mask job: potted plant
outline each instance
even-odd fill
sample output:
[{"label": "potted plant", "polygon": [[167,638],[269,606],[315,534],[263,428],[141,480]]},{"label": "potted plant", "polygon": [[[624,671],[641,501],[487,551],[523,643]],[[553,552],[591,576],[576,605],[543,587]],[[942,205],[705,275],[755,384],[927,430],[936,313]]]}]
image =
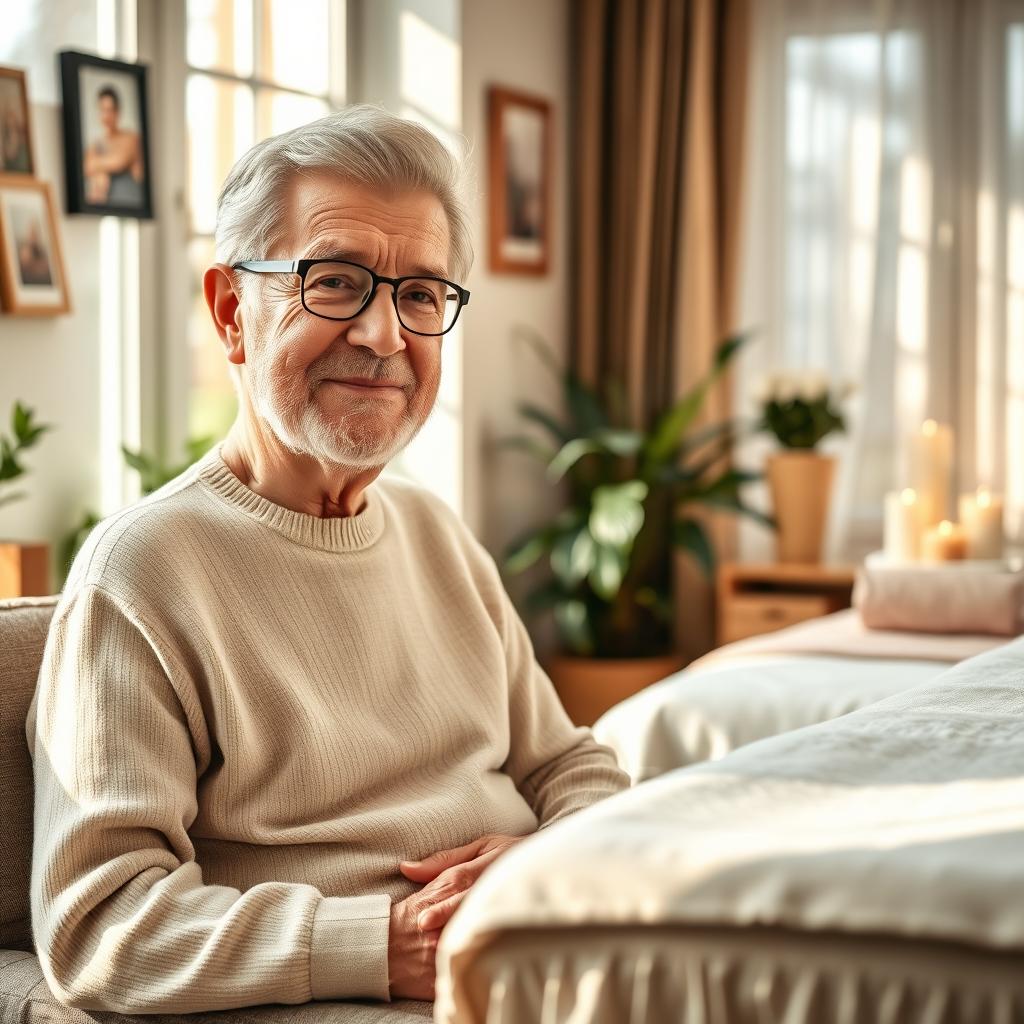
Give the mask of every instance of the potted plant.
[{"label": "potted plant", "polygon": [[777,528],[776,541],[777,559],[782,562],[817,563],[821,560],[822,547],[830,506],[836,459],[815,450],[821,441],[832,433],[846,430],[839,404],[850,388],[833,389],[824,373],[809,371],[802,373],[778,373],[765,378],[760,391],[761,427],[775,436],[782,448],[767,459],[767,474]]},{"label": "potted plant", "polygon": [[[41,542],[24,543],[12,541],[0,541],[0,598],[27,596],[41,596],[49,593],[49,545]],[[34,411],[15,401],[11,416],[11,436],[0,434],[0,507],[25,498],[27,492],[11,490],[13,482],[26,474],[27,470],[20,460],[26,451],[35,445],[45,431],[52,429],[50,425],[34,423]]]},{"label": "potted plant", "polygon": [[769,524],[770,520],[741,500],[741,487],[761,475],[742,471],[728,464],[732,444],[741,431],[754,428],[734,420],[692,430],[708,391],[746,339],[742,336],[728,339],[718,349],[712,370],[699,384],[659,416],[648,430],[631,429],[621,384],[610,380],[603,398],[583,383],[571,369],[562,369],[551,350],[534,337],[525,337],[557,379],[564,395],[567,418],[559,418],[529,402],[518,403],[520,415],[549,435],[544,443],[529,434],[503,438],[498,444],[523,450],[543,463],[550,483],[567,485],[566,504],[552,520],[533,527],[504,551],[505,570],[518,574],[546,555],[550,573],[524,598],[526,616],[552,611],[562,650],[544,663],[572,719],[588,725],[615,702],[684,666],[686,660],[672,647],[672,546],[686,550],[709,573],[716,557],[704,525],[694,512],[702,506],[750,515]]}]

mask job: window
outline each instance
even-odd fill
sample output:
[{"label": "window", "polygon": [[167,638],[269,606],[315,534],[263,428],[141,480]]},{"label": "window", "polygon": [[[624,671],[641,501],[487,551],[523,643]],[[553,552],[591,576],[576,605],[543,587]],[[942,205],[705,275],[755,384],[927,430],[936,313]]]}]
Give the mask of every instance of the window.
[{"label": "window", "polygon": [[865,372],[874,374],[872,416],[861,419],[859,485],[851,488],[850,526],[856,531],[875,524],[880,514],[879,500],[893,474],[893,437],[908,434],[927,417],[928,300],[931,229],[930,172],[921,88],[924,74],[920,35],[895,29],[886,33],[853,31],[819,35],[791,34],[786,43],[784,188],[785,192],[785,247],[781,361],[790,366],[824,368],[836,379],[860,379]]},{"label": "window", "polygon": [[186,32],[186,82],[188,249],[191,287],[187,334],[189,352],[188,435],[223,437],[235,416],[237,405],[221,345],[213,331],[201,288],[202,273],[214,258],[213,237],[218,189],[237,158],[259,140],[321,116],[344,103],[345,61],[345,0],[188,0]]},{"label": "window", "polygon": [[[1005,493],[1009,540],[1024,541],[1024,286],[1024,0],[977,0],[972,4],[865,5],[859,0],[764,0],[755,6],[746,177],[748,182],[743,273],[743,319],[761,338],[746,352],[737,398],[745,402],[762,371],[819,367],[858,386],[849,409],[848,432],[825,442],[841,457],[833,504],[829,556],[855,560],[880,544],[884,493],[906,484],[909,439],[929,416],[952,425],[956,442],[954,491],[964,493],[982,485]],[[743,539],[743,557],[760,557],[767,545],[748,531]],[[751,443],[743,451],[755,466],[765,452]]]}]

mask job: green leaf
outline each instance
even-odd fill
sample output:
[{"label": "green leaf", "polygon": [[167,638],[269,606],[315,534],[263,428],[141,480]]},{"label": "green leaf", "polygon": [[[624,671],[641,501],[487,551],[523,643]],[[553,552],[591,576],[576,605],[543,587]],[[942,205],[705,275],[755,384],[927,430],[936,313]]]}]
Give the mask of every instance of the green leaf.
[{"label": "green leaf", "polygon": [[18,401],[15,401],[12,412],[12,427],[15,438],[24,444],[26,438],[31,428],[32,412]]},{"label": "green leaf", "polygon": [[65,583],[75,556],[87,538],[93,527],[100,521],[100,517],[92,511],[87,511],[78,525],[71,530],[64,538],[60,545],[59,556],[62,569],[62,578]]},{"label": "green leaf", "polygon": [[22,464],[18,462],[15,452],[5,438],[0,438],[0,481],[12,480],[22,475],[26,472]]},{"label": "green leaf", "polygon": [[645,439],[645,434],[633,430],[610,428],[596,430],[592,436],[603,448],[615,455],[625,457],[635,455],[641,448]]},{"label": "green leaf", "polygon": [[716,559],[714,551],[703,525],[696,520],[687,518],[674,521],[672,528],[672,542],[677,546],[691,553],[701,566],[705,573],[709,576],[713,573]]},{"label": "green leaf", "polygon": [[728,468],[717,477],[695,492],[694,497],[698,499],[706,499],[712,497],[722,497],[737,496],[741,487],[750,483],[757,482],[763,478],[763,474],[756,471],[750,471],[733,468]]},{"label": "green leaf", "polygon": [[596,595],[606,601],[612,601],[618,593],[626,570],[626,556],[619,548],[601,544],[596,547],[596,557],[587,578]]},{"label": "green leaf", "polygon": [[778,526],[773,517],[762,512],[746,504],[737,496],[725,494],[707,496],[694,500],[698,503],[743,515],[774,531]]},{"label": "green leaf", "polygon": [[594,643],[585,603],[577,598],[557,603],[553,608],[555,622],[567,647],[571,652],[585,656],[593,653]]},{"label": "green leaf", "polygon": [[543,554],[551,548],[556,532],[555,528],[549,524],[539,528],[535,528],[507,546],[504,558],[504,564],[507,571],[513,574],[523,571],[535,562]]},{"label": "green leaf", "polygon": [[495,440],[495,446],[499,448],[507,448],[521,450],[543,462],[547,467],[557,454],[555,450],[544,445],[535,439],[525,435],[514,435]]},{"label": "green leaf", "polygon": [[596,442],[587,437],[578,437],[568,442],[562,447],[551,461],[547,470],[547,476],[550,482],[557,483],[564,475],[579,459],[588,454],[599,452],[601,448]]},{"label": "green leaf", "polygon": [[517,405],[518,412],[525,418],[537,423],[551,433],[560,446],[571,439],[572,435],[548,413],[530,402],[522,402]]},{"label": "green leaf", "polygon": [[141,475],[146,476],[152,472],[152,466],[149,458],[140,453],[133,452],[125,446],[122,445],[122,454],[128,466],[138,471]]},{"label": "green leaf", "polygon": [[216,440],[214,436],[204,436],[196,438],[189,438],[185,445],[187,454],[189,461],[186,466],[180,467],[182,471],[200,458],[212,447]]},{"label": "green leaf", "polygon": [[657,464],[672,459],[686,431],[698,414],[708,391],[749,336],[742,334],[728,339],[719,346],[710,370],[704,379],[659,417],[646,446],[646,462]]},{"label": "green leaf", "polygon": [[643,504],[648,492],[648,485],[639,479],[619,484],[598,486],[594,490],[592,496],[592,506],[589,518],[590,533],[600,544],[630,547],[642,527],[645,515]]},{"label": "green leaf", "polygon": [[600,429],[610,425],[597,395],[589,388],[571,370],[566,372],[564,385],[566,394],[566,399],[577,433],[589,435]]},{"label": "green leaf", "polygon": [[576,528],[558,538],[552,546],[550,557],[550,563],[552,570],[566,589],[570,590],[578,583],[586,577],[593,567],[596,556],[597,546],[588,528],[584,525]]}]

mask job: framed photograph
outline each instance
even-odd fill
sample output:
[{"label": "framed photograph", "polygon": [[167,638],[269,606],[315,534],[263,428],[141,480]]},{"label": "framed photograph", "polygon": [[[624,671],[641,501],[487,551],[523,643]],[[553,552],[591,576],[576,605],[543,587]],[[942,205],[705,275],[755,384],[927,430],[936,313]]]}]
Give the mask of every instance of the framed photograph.
[{"label": "framed photograph", "polygon": [[34,175],[36,171],[32,143],[26,73],[18,68],[0,67],[0,174],[17,174]]},{"label": "framed photograph", "polygon": [[551,243],[552,135],[551,104],[544,99],[499,87],[490,87],[488,95],[489,207],[489,250],[491,271],[542,275],[548,271]]},{"label": "framed photograph", "polygon": [[0,176],[0,297],[4,311],[18,314],[53,315],[70,312],[70,300],[60,242],[56,212],[51,185],[19,176]]},{"label": "framed photograph", "polygon": [[151,167],[147,112],[146,66],[105,59],[73,51],[62,51],[60,56],[67,198],[67,210],[71,213],[109,214],[139,218],[152,218]]}]

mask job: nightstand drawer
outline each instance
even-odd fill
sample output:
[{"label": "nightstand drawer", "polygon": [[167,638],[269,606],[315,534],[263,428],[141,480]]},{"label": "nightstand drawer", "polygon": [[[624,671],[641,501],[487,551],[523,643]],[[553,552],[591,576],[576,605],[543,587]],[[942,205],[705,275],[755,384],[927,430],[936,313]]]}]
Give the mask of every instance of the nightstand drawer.
[{"label": "nightstand drawer", "polygon": [[836,602],[825,595],[770,594],[745,596],[736,594],[728,601],[720,626],[720,643],[727,643],[776,630],[806,620],[826,615],[836,610]]}]

